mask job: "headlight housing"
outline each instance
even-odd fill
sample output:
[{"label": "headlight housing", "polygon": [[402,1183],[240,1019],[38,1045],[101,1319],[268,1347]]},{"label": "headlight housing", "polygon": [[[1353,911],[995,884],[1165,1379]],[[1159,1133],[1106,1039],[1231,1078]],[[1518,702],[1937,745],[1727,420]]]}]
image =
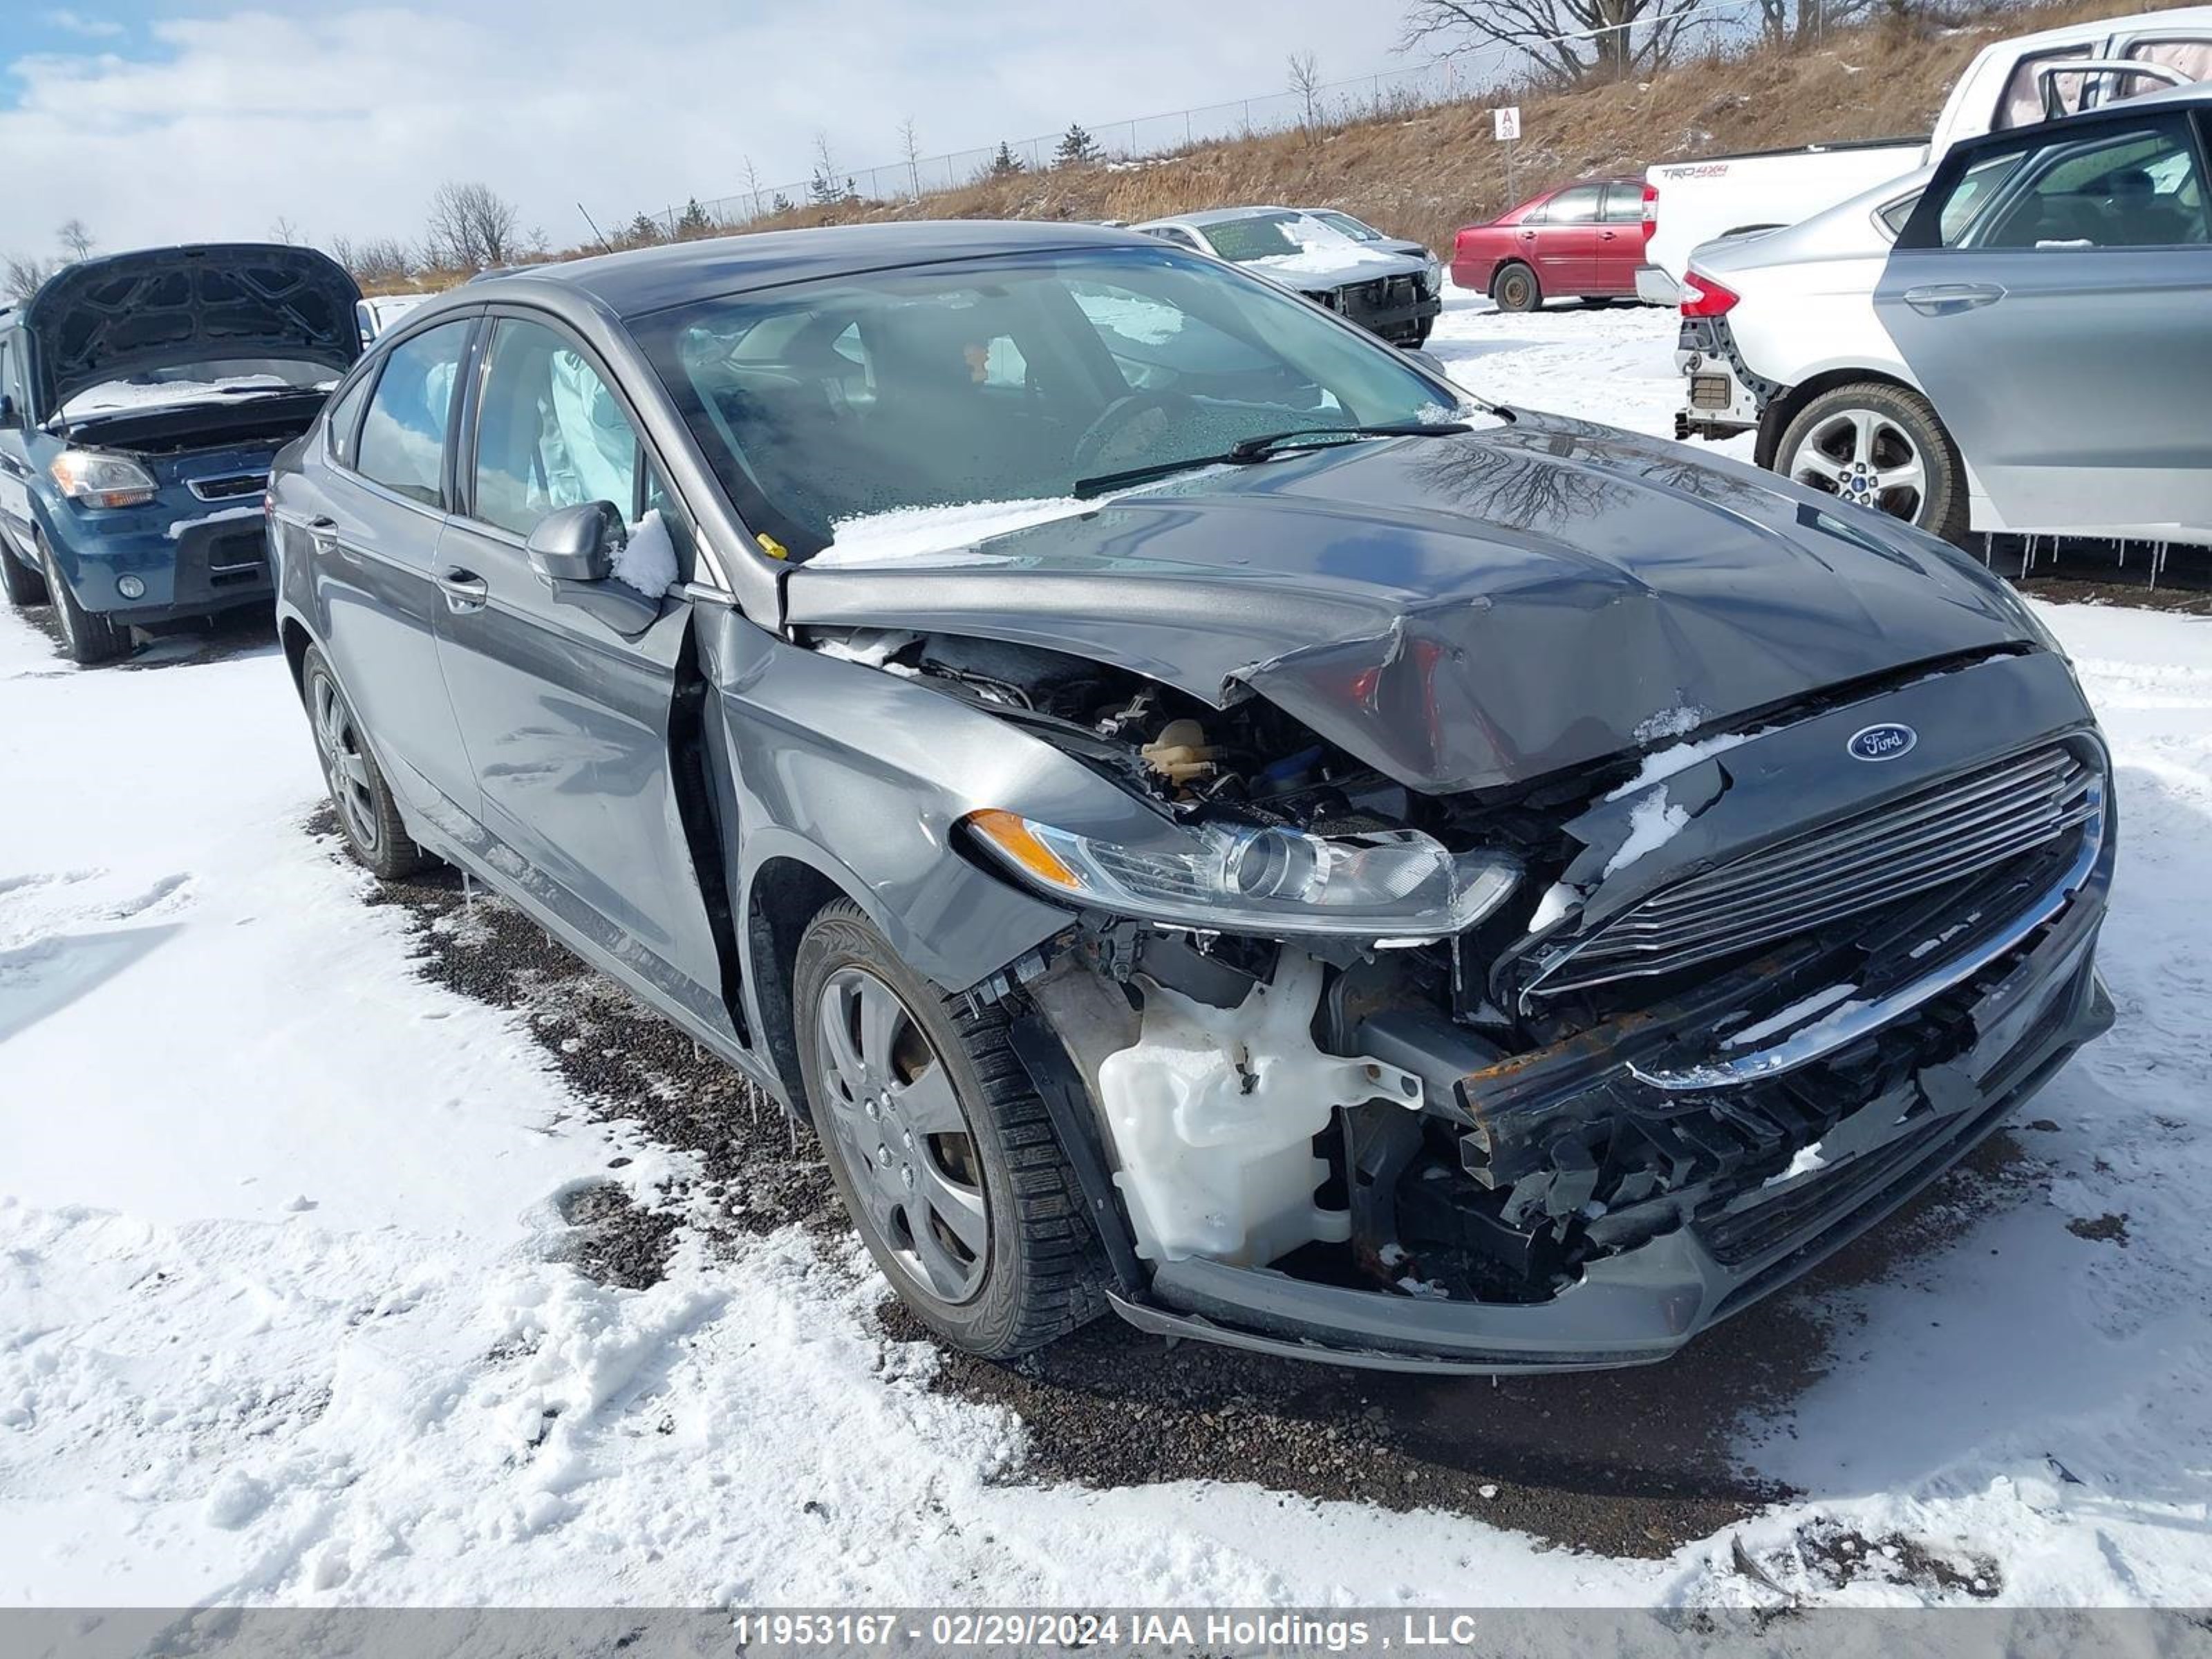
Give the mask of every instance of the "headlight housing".
[{"label": "headlight housing", "polygon": [[1164,826],[1163,836],[1141,846],[1103,841],[996,810],[972,813],[963,822],[979,845],[1016,878],[1065,902],[1172,926],[1241,933],[1431,938],[1458,932],[1491,913],[1510,893],[1522,874],[1517,861],[1491,851],[1453,854],[1429,836],[1411,829],[1331,838],[1279,827],[1217,823],[1195,827]]},{"label": "headlight housing", "polygon": [[151,475],[135,460],[99,451],[71,448],[57,454],[49,465],[50,474],[65,495],[87,505],[103,507],[121,507],[141,504],[152,499],[159,487]]},{"label": "headlight housing", "polygon": [[1442,264],[1438,259],[1431,258],[1427,262],[1424,274],[1423,285],[1425,295],[1432,297],[1440,293],[1442,286]]}]

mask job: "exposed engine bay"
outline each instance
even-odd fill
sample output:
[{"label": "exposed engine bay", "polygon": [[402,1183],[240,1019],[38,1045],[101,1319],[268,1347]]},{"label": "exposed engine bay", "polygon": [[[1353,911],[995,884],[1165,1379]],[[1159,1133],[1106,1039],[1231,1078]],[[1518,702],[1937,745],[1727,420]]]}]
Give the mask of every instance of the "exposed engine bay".
[{"label": "exposed engine bay", "polygon": [[1282,828],[1319,838],[1426,836],[1457,855],[1480,849],[1517,872],[1507,896],[1472,927],[1440,937],[1264,936],[1086,911],[1068,933],[977,993],[1018,999],[1042,1012],[1095,1101],[1101,1152],[1142,1261],[1194,1259],[1425,1301],[1534,1305],[1555,1298],[1595,1264],[1689,1227],[1717,1259],[1751,1261],[1805,1219],[1808,1193],[1845,1191],[1838,1168],[1870,1179],[1983,1097],[1990,1080],[1955,1069],[1985,1036],[1976,1013],[2096,865],[2104,824],[2101,761],[2089,743],[2050,740],[1885,799],[1836,767],[1838,793],[1720,803],[1892,694],[2027,657],[1996,651],[1856,685],[1709,730],[1687,709],[1655,718],[1648,746],[1600,764],[1482,794],[1431,795],[1395,782],[1256,695],[1213,708],[1131,672],[1019,644],[868,629],[817,635],[816,647],[970,699],[1116,779],[1181,822]]}]

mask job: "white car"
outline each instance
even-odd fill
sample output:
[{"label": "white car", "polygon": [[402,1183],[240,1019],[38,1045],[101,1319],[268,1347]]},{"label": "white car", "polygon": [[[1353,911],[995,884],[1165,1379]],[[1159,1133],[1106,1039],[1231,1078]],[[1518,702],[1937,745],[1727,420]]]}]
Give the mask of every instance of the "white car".
[{"label": "white car", "polygon": [[1938,162],[1958,142],[2212,76],[2212,5],[2077,23],[1999,40],[1982,49],[1956,81],[1927,139],[1842,143],[1655,165],[1647,173],[1652,225],[1637,292],[1649,302],[1674,304],[1692,249],[1714,239],[1799,223],[1809,214],[1897,181],[1909,170]]},{"label": "white car", "polygon": [[1893,181],[1786,229],[1707,243],[1690,257],[1676,359],[1688,392],[1676,434],[1721,438],[1753,431],[1757,463],[1803,483],[1957,541],[1971,530],[2212,542],[2212,441],[2200,416],[2203,387],[2212,385],[2211,86],[2198,85],[1964,143],[1938,165]]}]

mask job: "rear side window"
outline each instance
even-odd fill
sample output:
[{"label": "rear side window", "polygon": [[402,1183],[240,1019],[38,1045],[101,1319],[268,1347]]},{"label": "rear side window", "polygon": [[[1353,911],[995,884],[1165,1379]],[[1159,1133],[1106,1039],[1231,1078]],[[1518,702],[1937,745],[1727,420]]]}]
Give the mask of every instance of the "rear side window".
[{"label": "rear side window", "polygon": [[1641,222],[1644,212],[1644,186],[1639,184],[1617,184],[1606,185],[1602,213],[1602,221],[1608,223]]},{"label": "rear side window", "polygon": [[[2177,71],[2191,82],[2212,82],[2212,38],[2179,38],[2139,40],[2128,45],[2124,54],[2128,59],[2160,64]],[[2161,89],[2161,84],[2147,77],[2132,77],[2123,82],[2118,95],[2135,96]]]},{"label": "rear side window", "polygon": [[1571,187],[1552,198],[1547,206],[1548,222],[1553,224],[1586,223],[1594,222],[1599,217],[1601,187],[1594,185]]},{"label": "rear side window", "polygon": [[472,322],[465,319],[428,330],[398,344],[386,357],[360,432],[356,468],[362,476],[409,498],[435,507],[443,504],[441,483],[443,453],[450,425],[459,366]]},{"label": "rear side window", "polygon": [[2077,250],[2204,245],[2209,240],[2204,186],[2185,122],[2170,119],[2150,125],[2072,135],[2021,152],[2002,187],[1985,192],[1988,205],[1954,230],[1953,213],[1945,211],[1946,245],[1995,249]]}]

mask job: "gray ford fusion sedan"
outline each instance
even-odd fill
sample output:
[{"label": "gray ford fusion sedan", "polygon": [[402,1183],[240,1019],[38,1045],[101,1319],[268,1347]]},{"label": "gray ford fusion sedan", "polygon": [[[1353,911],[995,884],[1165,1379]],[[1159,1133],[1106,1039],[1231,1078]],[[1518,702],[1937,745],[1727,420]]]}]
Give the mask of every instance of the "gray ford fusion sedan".
[{"label": "gray ford fusion sedan", "polygon": [[1978,1141],[2112,1017],[2092,962],[2115,848],[2109,758],[2066,660],[2022,602],[1969,559],[1905,525],[1676,446],[1468,397],[1434,370],[1266,283],[1140,235],[1081,227],[963,223],[832,228],[696,242],[497,276],[421,307],[380,339],[270,482],[282,633],[350,849],[386,878],[439,858],[473,872],[815,1127],[852,1220],[891,1285],[935,1332],[978,1354],[1014,1356],[1111,1309],[1146,1330],[1359,1365],[1475,1371],[1613,1365],[1659,1359],[1884,1218]]}]

